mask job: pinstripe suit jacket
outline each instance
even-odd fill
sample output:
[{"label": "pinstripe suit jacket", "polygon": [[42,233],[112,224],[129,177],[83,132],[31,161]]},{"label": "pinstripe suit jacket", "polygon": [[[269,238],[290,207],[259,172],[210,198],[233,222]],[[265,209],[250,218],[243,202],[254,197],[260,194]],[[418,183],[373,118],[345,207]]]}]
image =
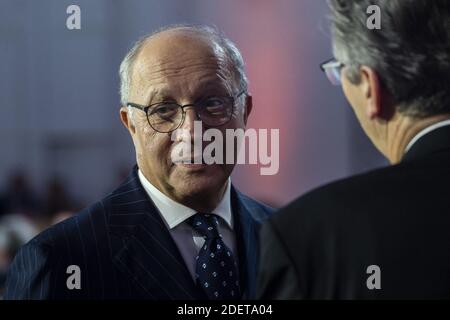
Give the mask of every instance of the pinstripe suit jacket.
[{"label": "pinstripe suit jacket", "polygon": [[[23,247],[16,256],[9,271],[6,287],[5,299],[143,299],[178,300],[205,299],[203,292],[193,281],[184,261],[154,205],[140,184],[136,167],[122,185],[103,200],[83,210],[74,217],[47,229]],[[241,281],[244,285],[244,298],[254,298],[258,250],[258,234],[261,223],[271,213],[272,209],[249,198],[232,188],[231,197],[233,212],[236,222],[236,233],[240,266]],[[68,289],[66,281],[72,275],[66,271],[69,265],[76,265],[80,268],[81,282],[81,289]]]}]

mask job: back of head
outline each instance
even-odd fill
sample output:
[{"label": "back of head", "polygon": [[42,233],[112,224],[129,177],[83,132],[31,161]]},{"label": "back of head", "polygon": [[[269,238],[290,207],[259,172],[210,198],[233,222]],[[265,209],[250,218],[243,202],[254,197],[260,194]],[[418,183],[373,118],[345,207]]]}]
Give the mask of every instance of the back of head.
[{"label": "back of head", "polygon": [[[422,118],[442,114],[450,113],[450,1],[446,0],[329,0],[332,15],[331,15],[334,51],[336,58],[347,65],[346,77],[356,85],[359,81],[358,69],[362,64],[373,68],[378,74],[384,88],[388,90],[397,106],[399,112],[405,115]],[[381,14],[381,29],[371,29],[366,26],[369,15],[366,10],[373,5],[379,6]]]}]

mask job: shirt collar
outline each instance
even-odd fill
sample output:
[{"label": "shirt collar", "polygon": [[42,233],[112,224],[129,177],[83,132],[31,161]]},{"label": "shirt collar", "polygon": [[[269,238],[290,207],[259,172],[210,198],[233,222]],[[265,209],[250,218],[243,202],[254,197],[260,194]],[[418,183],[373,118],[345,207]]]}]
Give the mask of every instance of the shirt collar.
[{"label": "shirt collar", "polygon": [[[159,211],[163,219],[171,230],[189,218],[197,213],[197,211],[173,200],[163,193],[148,181],[139,168],[138,173],[139,179],[144,189],[152,200]],[[221,217],[232,230],[233,228],[233,219],[231,209],[231,201],[230,197],[231,193],[231,183],[229,178],[227,182],[227,186],[224,194],[219,204],[211,213],[215,214]]]},{"label": "shirt collar", "polygon": [[427,134],[435,130],[444,126],[450,125],[450,119],[448,119],[436,123],[422,130],[417,134],[414,137],[408,144],[405,150],[404,154],[406,154],[418,140]]}]

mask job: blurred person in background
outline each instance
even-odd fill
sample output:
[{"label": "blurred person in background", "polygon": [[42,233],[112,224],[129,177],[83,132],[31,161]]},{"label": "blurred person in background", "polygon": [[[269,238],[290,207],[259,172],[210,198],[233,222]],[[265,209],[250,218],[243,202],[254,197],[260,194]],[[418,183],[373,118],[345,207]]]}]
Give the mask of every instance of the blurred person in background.
[{"label": "blurred person in background", "polygon": [[9,178],[5,193],[1,198],[0,219],[0,296],[3,296],[7,272],[13,259],[20,247],[30,240],[41,231],[52,225],[62,221],[73,215],[73,211],[70,211],[71,205],[70,197],[59,180],[52,180],[48,188],[46,195],[43,199],[33,192],[30,182],[25,173],[18,171]]},{"label": "blurred person in background", "polygon": [[44,198],[42,212],[46,219],[51,223],[54,218],[59,212],[72,211],[76,207],[72,198],[67,191],[62,181],[57,178],[52,178],[48,183],[46,192]]},{"label": "blurred person in background", "polygon": [[[450,298],[450,203],[449,199],[450,161],[450,0],[330,0],[334,52],[335,58],[321,66],[333,84],[340,84],[362,127],[376,147],[391,162],[391,166],[332,183],[304,195],[282,210],[264,225],[261,236],[261,262],[258,296],[263,299],[391,299]],[[368,28],[368,8],[373,5],[379,6],[381,28]]]},{"label": "blurred person in background", "polygon": [[[216,30],[208,27],[177,26],[164,29],[142,39],[127,54],[120,67],[122,104],[120,116],[134,143],[137,165],[122,184],[107,197],[41,234],[23,247],[17,255],[9,272],[5,297],[9,299],[205,299],[242,299],[254,297],[258,251],[258,230],[272,209],[242,194],[231,184],[230,176],[235,164],[189,164],[172,162],[171,153],[177,145],[194,143],[194,121],[201,121],[204,128],[216,128],[224,133],[226,129],[244,129],[252,107],[252,100],[247,91],[247,84],[242,57],[235,45]],[[71,266],[80,269],[74,286],[68,287]],[[189,136],[178,134],[177,129],[183,129]]]},{"label": "blurred person in background", "polygon": [[21,246],[28,242],[30,240],[37,234],[39,230],[32,220],[23,215],[17,214],[10,214],[0,217],[0,298],[3,297],[4,290],[6,279],[7,271],[12,260]]},{"label": "blurred person in background", "polygon": [[21,171],[18,171],[9,177],[5,192],[0,197],[0,214],[15,213],[19,213],[29,215],[33,215],[38,214],[40,204],[38,200],[38,196],[33,192],[27,177],[25,173]]}]

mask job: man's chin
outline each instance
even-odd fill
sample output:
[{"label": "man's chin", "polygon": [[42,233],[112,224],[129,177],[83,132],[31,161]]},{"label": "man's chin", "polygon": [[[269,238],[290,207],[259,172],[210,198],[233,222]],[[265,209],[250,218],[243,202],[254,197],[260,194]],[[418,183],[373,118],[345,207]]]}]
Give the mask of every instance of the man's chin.
[{"label": "man's chin", "polygon": [[228,177],[222,166],[218,165],[194,164],[175,164],[172,170],[170,180],[171,178],[171,184],[177,191],[177,193],[194,196],[203,193],[208,194],[222,188]]}]

